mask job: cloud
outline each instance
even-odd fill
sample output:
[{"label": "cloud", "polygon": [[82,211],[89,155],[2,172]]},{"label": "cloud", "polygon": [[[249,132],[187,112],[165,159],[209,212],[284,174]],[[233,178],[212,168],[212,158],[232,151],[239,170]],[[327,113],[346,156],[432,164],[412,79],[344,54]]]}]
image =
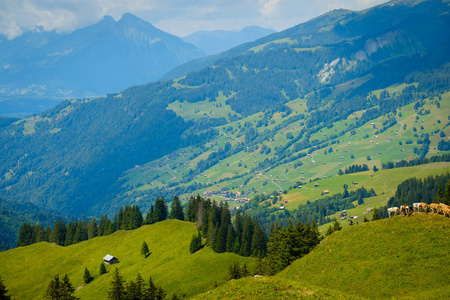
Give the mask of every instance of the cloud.
[{"label": "cloud", "polygon": [[270,16],[274,15],[278,7],[278,3],[282,0],[259,0],[261,7],[257,10],[264,16]]},{"label": "cloud", "polygon": [[386,0],[246,0],[164,0],[24,0],[0,0],[0,33],[11,39],[28,30],[34,30],[38,25],[46,31],[55,30],[61,32],[70,31],[96,23],[105,15],[110,15],[117,20],[126,12],[130,12],[145,20],[155,24],[163,30],[179,35],[184,35],[200,30],[225,29],[241,29],[246,26],[257,25],[264,27],[271,27],[279,31],[308,20],[332,9],[342,8],[358,10],[388,1]]}]

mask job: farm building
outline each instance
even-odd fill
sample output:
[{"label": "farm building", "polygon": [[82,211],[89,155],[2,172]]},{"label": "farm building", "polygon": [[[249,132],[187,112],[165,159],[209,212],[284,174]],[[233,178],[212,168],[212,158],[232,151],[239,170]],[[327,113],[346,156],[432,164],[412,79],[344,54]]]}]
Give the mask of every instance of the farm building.
[{"label": "farm building", "polygon": [[111,255],[107,254],[103,259],[105,264],[111,264],[118,263],[118,259]]},{"label": "farm building", "polygon": [[325,190],[324,189],[323,194],[329,194],[329,190]]},{"label": "farm building", "polygon": [[314,183],[314,187],[316,187],[320,185],[318,183]]}]

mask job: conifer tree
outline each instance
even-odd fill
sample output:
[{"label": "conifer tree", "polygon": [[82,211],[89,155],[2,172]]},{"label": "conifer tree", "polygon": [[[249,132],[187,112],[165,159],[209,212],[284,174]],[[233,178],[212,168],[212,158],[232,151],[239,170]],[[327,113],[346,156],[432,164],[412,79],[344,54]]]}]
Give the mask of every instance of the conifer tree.
[{"label": "conifer tree", "polygon": [[[135,294],[133,299],[143,299],[145,287],[144,281],[139,272],[137,275],[135,286]],[[131,298],[130,296],[129,298]]]},{"label": "conifer tree", "polygon": [[75,290],[70,282],[69,278],[68,278],[67,274],[63,277],[62,281],[60,281],[58,273],[50,282],[43,296],[46,299],[61,299],[74,300],[78,299],[73,294]]},{"label": "conifer tree", "polygon": [[69,279],[67,274],[65,274],[65,275],[60,283],[60,289],[61,299],[68,300],[73,300],[78,299],[72,294],[75,292],[75,288],[72,285]]},{"label": "conifer tree", "polygon": [[443,203],[447,205],[450,205],[450,181],[447,181],[445,192],[444,196]]},{"label": "conifer tree", "polygon": [[199,233],[195,235],[195,233],[193,236],[190,245],[190,253],[192,254],[196,252],[202,248],[202,237],[200,232],[197,232]]},{"label": "conifer tree", "polygon": [[174,196],[171,206],[171,211],[169,217],[169,219],[173,219],[184,220],[184,215],[182,206],[178,196]]},{"label": "conifer tree", "polygon": [[70,221],[67,226],[66,229],[66,233],[65,246],[68,246],[73,244],[75,233],[76,227],[76,223]]},{"label": "conifer tree", "polygon": [[152,277],[150,277],[149,280],[149,282],[147,286],[144,290],[143,295],[144,293],[144,299],[156,299],[157,293],[157,287],[154,283]]},{"label": "conifer tree", "polygon": [[369,221],[366,216],[365,214],[363,220],[364,223],[369,222]]},{"label": "conifer tree", "polygon": [[379,210],[376,208],[374,208],[373,216],[372,217],[372,221],[379,220],[381,219],[381,216],[379,214]]},{"label": "conifer tree", "polygon": [[233,249],[235,241],[235,232],[233,226],[230,224],[229,223],[228,228],[226,242],[226,252],[233,252]]},{"label": "conifer tree", "polygon": [[104,262],[103,261],[100,265],[99,274],[102,275],[106,273],[107,273],[106,267]]},{"label": "conifer tree", "polygon": [[238,279],[241,278],[241,272],[240,267],[238,262],[234,261],[233,265],[230,265],[228,275],[228,280],[234,279]]},{"label": "conifer tree", "polygon": [[120,300],[124,299],[125,294],[124,281],[118,269],[116,267],[113,275],[113,279],[111,282],[110,288],[108,292],[108,299],[115,300]]},{"label": "conifer tree", "polygon": [[151,224],[155,223],[154,217],[155,213],[154,212],[154,207],[152,203],[149,211],[149,213],[147,213],[146,218],[144,223],[148,225]]},{"label": "conifer tree", "polygon": [[58,245],[64,245],[66,238],[66,226],[63,220],[59,220],[54,223],[54,227],[52,233],[52,238],[51,238],[54,243]]},{"label": "conifer tree", "polygon": [[439,182],[438,185],[438,189],[435,197],[433,201],[435,203],[442,203],[444,198],[443,188],[441,182]]},{"label": "conifer tree", "polygon": [[55,276],[50,282],[43,296],[44,296],[45,299],[60,299],[60,284],[59,275],[55,275]]},{"label": "conifer tree", "polygon": [[241,274],[242,277],[246,277],[250,275],[250,274],[247,267],[246,263],[244,262],[242,267]]},{"label": "conifer tree", "polygon": [[83,279],[86,284],[90,283],[91,282],[93,278],[90,273],[88,269],[87,268],[86,266],[84,273]]},{"label": "conifer tree", "polygon": [[158,222],[163,221],[167,219],[168,213],[167,205],[165,201],[164,197],[159,198],[159,196],[155,202],[154,213],[154,222]]},{"label": "conifer tree", "polygon": [[7,295],[8,291],[5,286],[2,279],[1,278],[0,276],[0,300],[7,300],[12,299],[10,298],[12,297]]},{"label": "conifer tree", "polygon": [[97,236],[98,235],[98,231],[97,224],[95,217],[94,217],[89,221],[88,226],[88,239],[91,239]]},{"label": "conifer tree", "polygon": [[141,250],[141,255],[144,255],[145,259],[147,257],[150,251],[149,250],[147,243],[145,241],[142,243]]}]

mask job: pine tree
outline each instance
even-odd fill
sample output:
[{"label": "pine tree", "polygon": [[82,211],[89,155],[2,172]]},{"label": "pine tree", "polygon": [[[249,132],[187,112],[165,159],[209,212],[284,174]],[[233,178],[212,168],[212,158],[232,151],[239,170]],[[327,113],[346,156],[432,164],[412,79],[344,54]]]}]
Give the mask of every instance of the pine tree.
[{"label": "pine tree", "polygon": [[72,294],[75,292],[75,288],[72,285],[69,279],[67,274],[65,274],[65,275],[60,283],[60,289],[61,299],[68,300],[73,300],[78,299]]},{"label": "pine tree", "polygon": [[99,274],[102,275],[106,273],[107,273],[106,267],[104,262],[103,261],[100,265]]},{"label": "pine tree", "polygon": [[147,243],[145,241],[142,243],[141,250],[141,255],[144,255],[145,259],[147,257],[150,251],[149,250]]},{"label": "pine tree", "polygon": [[263,270],[263,268],[262,259],[260,255],[258,255],[256,261],[254,274],[257,275],[262,274]]},{"label": "pine tree", "polygon": [[241,278],[241,272],[240,267],[238,262],[234,261],[233,265],[230,265],[228,275],[228,280],[234,279],[238,279]]},{"label": "pine tree", "polygon": [[233,226],[230,224],[229,223],[228,228],[226,243],[226,252],[233,252],[233,248],[235,241],[235,234]]},{"label": "pine tree", "polygon": [[124,299],[125,294],[124,281],[118,269],[116,267],[113,275],[113,279],[111,282],[110,288],[108,292],[108,299],[115,300],[120,300]]},{"label": "pine tree", "polygon": [[94,217],[89,221],[88,226],[88,239],[91,239],[97,236],[98,235],[98,231],[97,224],[95,217]]},{"label": "pine tree", "polygon": [[381,216],[379,214],[379,210],[376,208],[374,208],[373,216],[372,217],[372,221],[379,220],[381,219]]},{"label": "pine tree", "polygon": [[444,198],[443,188],[441,182],[438,183],[438,188],[435,198],[434,197],[433,203],[442,203]]},{"label": "pine tree", "polygon": [[258,224],[257,220],[255,220],[254,225],[254,231],[252,239],[251,248],[251,255],[255,257],[259,254],[265,256],[265,255],[267,251],[267,237],[262,227]]},{"label": "pine tree", "polygon": [[246,277],[250,275],[250,274],[247,267],[246,263],[244,263],[242,267],[241,274],[242,277]]},{"label": "pine tree", "polygon": [[66,226],[63,220],[59,220],[54,223],[54,227],[52,233],[52,240],[55,244],[60,245],[64,245],[66,238]]},{"label": "pine tree", "polygon": [[364,223],[369,222],[369,221],[366,216],[365,214],[363,220]]},{"label": "pine tree", "polygon": [[333,227],[333,231],[338,231],[342,229],[342,227],[339,221],[335,218],[334,220]]},{"label": "pine tree", "polygon": [[152,224],[155,223],[154,217],[155,215],[154,211],[154,207],[152,203],[149,211],[146,216],[145,222],[144,223],[148,225],[148,224]]},{"label": "pine tree", "polygon": [[154,222],[158,222],[166,220],[168,215],[167,209],[167,205],[165,201],[164,197],[159,198],[159,196],[155,202],[154,213]]},{"label": "pine tree", "polygon": [[0,276],[0,300],[7,300],[12,299],[10,298],[12,297],[7,295],[8,291],[5,286],[2,279],[1,278]]},{"label": "pine tree", "polygon": [[76,227],[76,223],[70,221],[67,226],[66,229],[66,233],[65,246],[68,246],[73,244],[74,242],[74,238]]},{"label": "pine tree", "polygon": [[152,279],[152,277],[150,277],[149,280],[149,282],[147,286],[144,290],[144,299],[152,299],[150,300],[156,299],[157,293],[157,287],[154,283]]},{"label": "pine tree", "polygon": [[200,232],[197,232],[199,233],[195,235],[195,233],[193,236],[190,245],[190,253],[192,254],[196,252],[202,248],[202,237]]},{"label": "pine tree", "polygon": [[450,181],[447,181],[445,192],[444,196],[443,203],[447,205],[450,205]]},{"label": "pine tree", "polygon": [[85,269],[83,278],[85,283],[87,284],[91,282],[93,279],[93,278],[90,273],[88,269],[87,270],[87,266]]},{"label": "pine tree", "polygon": [[174,196],[171,206],[171,211],[169,217],[169,219],[173,219],[184,220],[184,215],[182,206],[178,196]]},{"label": "pine tree", "polygon": [[50,282],[43,296],[46,299],[50,299],[52,300],[57,299],[72,300],[76,300],[80,298],[76,298],[73,294],[75,290],[70,282],[69,277],[68,279],[67,273],[60,282],[59,275],[56,275]]},{"label": "pine tree", "polygon": [[[135,297],[132,299],[143,299],[145,287],[143,278],[142,277],[139,272],[137,275],[135,287]],[[129,298],[131,298],[130,296]]]}]

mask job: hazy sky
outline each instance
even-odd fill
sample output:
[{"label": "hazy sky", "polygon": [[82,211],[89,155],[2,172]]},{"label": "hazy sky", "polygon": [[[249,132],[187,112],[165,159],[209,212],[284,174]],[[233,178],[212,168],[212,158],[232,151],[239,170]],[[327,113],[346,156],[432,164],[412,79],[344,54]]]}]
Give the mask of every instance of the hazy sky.
[{"label": "hazy sky", "polygon": [[274,29],[279,31],[306,21],[330,10],[340,8],[355,10],[360,10],[388,1],[386,0],[196,0],[55,0],[0,0],[0,33],[4,34],[11,38],[18,36],[24,31],[40,26],[45,30],[72,31],[96,23],[105,15],[110,15],[117,20],[126,12],[130,12],[163,30],[178,36],[184,36],[196,31],[221,29],[228,30],[239,30],[247,26],[254,25]]}]

